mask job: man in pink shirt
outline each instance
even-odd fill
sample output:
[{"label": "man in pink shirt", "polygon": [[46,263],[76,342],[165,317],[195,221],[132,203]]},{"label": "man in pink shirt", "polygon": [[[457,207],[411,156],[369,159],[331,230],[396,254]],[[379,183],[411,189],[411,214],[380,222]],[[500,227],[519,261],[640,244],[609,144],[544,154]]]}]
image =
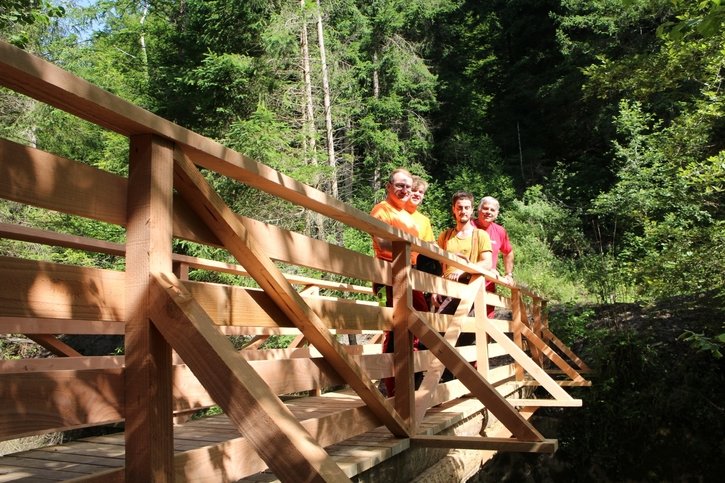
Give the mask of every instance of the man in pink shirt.
[{"label": "man in pink shirt", "polygon": [[[507,233],[503,227],[495,222],[498,216],[500,207],[498,200],[490,196],[486,196],[480,201],[478,209],[478,216],[476,222],[476,226],[486,231],[489,235],[492,246],[492,260],[493,270],[500,274],[497,269],[498,263],[498,253],[502,253],[503,259],[504,274],[503,280],[512,285],[513,281],[514,259],[514,252]],[[491,306],[487,306],[487,313],[489,318],[493,318],[495,313],[495,308]],[[486,284],[487,291],[491,292],[495,292],[495,285],[492,281]]]}]

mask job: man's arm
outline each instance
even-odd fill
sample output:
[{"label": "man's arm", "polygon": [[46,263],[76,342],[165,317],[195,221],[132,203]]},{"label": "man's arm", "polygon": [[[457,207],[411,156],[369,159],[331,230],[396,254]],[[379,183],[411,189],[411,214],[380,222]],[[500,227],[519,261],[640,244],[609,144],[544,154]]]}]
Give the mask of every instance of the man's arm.
[{"label": "man's arm", "polygon": [[492,270],[492,251],[484,251],[479,254],[479,259],[475,264],[486,270]]},{"label": "man's arm", "polygon": [[503,259],[505,272],[505,276],[513,277],[514,265],[514,251],[512,250],[507,253],[503,255]]}]

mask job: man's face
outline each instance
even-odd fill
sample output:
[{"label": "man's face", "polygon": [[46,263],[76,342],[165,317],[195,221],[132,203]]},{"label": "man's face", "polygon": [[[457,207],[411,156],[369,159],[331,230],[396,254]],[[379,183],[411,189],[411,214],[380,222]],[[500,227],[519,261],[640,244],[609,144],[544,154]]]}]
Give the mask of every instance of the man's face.
[{"label": "man's face", "polygon": [[402,173],[396,173],[393,178],[392,182],[389,182],[387,186],[388,200],[397,207],[400,208],[404,206],[406,202],[410,199],[412,186],[412,178]]},{"label": "man's face", "polygon": [[488,225],[496,220],[499,213],[499,208],[495,204],[490,202],[485,202],[480,208],[478,214],[478,219],[484,226],[488,226]]},{"label": "man's face", "polygon": [[473,211],[472,204],[470,200],[466,199],[458,199],[452,207],[452,211],[457,223],[464,224],[470,222]]},{"label": "man's face", "polygon": [[423,200],[426,190],[420,186],[416,186],[412,188],[410,199],[409,203],[417,207]]}]

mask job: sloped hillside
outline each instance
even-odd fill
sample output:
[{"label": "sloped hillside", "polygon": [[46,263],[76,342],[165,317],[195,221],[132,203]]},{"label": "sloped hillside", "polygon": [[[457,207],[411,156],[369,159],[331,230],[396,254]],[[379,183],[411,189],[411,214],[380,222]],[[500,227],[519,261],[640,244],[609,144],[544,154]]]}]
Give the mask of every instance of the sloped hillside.
[{"label": "sloped hillside", "polygon": [[574,338],[572,344],[596,372],[591,376],[594,386],[571,391],[585,401],[581,409],[543,409],[537,413],[535,424],[549,437],[558,437],[560,450],[553,456],[501,454],[481,471],[474,481],[556,482],[569,481],[612,481],[701,482],[720,481],[725,471],[725,362],[723,346],[715,337],[725,331],[725,304],[721,295],[709,293],[699,297],[670,299],[649,307],[632,304],[558,307],[552,310],[551,318],[554,331]]}]

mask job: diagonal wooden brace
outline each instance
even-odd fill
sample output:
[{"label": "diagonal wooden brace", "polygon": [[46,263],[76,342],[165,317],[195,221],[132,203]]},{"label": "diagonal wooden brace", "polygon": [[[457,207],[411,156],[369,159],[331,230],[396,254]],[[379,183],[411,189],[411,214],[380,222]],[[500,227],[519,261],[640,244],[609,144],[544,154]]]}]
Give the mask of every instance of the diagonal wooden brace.
[{"label": "diagonal wooden brace", "polygon": [[489,383],[475,369],[448,343],[444,337],[434,330],[420,317],[413,313],[409,319],[409,328],[448,369],[471,391],[472,395],[480,400],[485,406],[512,434],[516,438],[523,441],[544,441],[543,436]]},{"label": "diagonal wooden brace", "polygon": [[219,239],[227,249],[248,272],[275,303],[323,356],[330,365],[356,392],[380,421],[396,436],[407,437],[410,431],[407,424],[384,398],[359,365],[334,338],[320,318],[306,303],[264,251],[262,247],[208,183],[184,151],[177,148],[175,155],[174,185],[182,197]]},{"label": "diagonal wooden brace", "polygon": [[152,274],[150,282],[151,305],[150,309],[152,320],[163,336],[178,353],[217,403],[221,406],[240,432],[252,445],[271,470],[281,479],[290,481],[298,479],[313,481],[349,481],[346,475],[318,443],[310,435],[261,377],[221,333],[205,311],[172,273]]}]

